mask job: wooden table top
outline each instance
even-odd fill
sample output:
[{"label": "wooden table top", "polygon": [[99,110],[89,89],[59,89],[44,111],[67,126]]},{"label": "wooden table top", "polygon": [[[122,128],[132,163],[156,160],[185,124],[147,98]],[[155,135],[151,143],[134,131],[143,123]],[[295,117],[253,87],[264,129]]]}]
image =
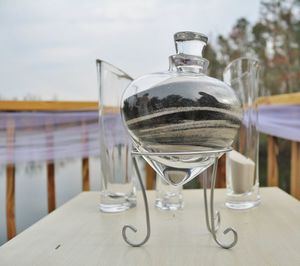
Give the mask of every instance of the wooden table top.
[{"label": "wooden table top", "polygon": [[[99,192],[84,192],[73,199],[32,226],[7,243],[0,247],[0,265],[73,265],[173,265],[265,265],[300,265],[300,202],[290,196],[278,188],[261,188],[262,203],[259,207],[245,211],[231,211],[224,206],[225,190],[217,189],[215,193],[215,208],[221,211],[222,221],[221,229],[231,226],[237,230],[239,237],[237,245],[229,250],[224,250],[216,245],[206,228],[202,190],[184,190],[183,194],[185,205],[184,209],[176,212],[168,211],[161,211],[154,208],[155,191],[148,191],[152,234],[149,240],[143,247],[135,248],[129,246],[123,241],[121,233],[122,226],[126,224],[134,224],[139,230],[136,239],[142,239],[146,228],[143,203],[140,194],[138,200],[138,207],[124,213],[112,214],[105,214],[98,211]],[[129,236],[134,238],[133,234]]]}]

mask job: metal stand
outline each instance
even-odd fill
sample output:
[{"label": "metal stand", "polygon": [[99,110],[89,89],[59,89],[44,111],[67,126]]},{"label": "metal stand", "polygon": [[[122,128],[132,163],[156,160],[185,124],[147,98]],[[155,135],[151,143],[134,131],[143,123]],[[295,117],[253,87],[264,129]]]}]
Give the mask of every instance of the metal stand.
[{"label": "metal stand", "polygon": [[[233,240],[228,244],[221,243],[221,242],[217,237],[217,232],[220,226],[221,221],[221,217],[219,211],[215,212],[214,209],[214,193],[216,177],[218,161],[219,155],[229,151],[232,149],[226,149],[222,150],[213,151],[205,152],[191,152],[194,154],[214,157],[213,171],[211,179],[210,200],[208,208],[207,189],[207,176],[204,177],[203,181],[204,201],[205,211],[206,225],[208,230],[211,234],[215,242],[221,247],[225,249],[229,249],[236,245],[238,239],[238,235],[236,231],[230,227],[225,229],[222,233],[226,235],[230,232],[234,233],[233,234]],[[158,153],[142,153],[135,151],[132,152],[134,165],[142,191],[144,201],[146,218],[146,222],[147,230],[145,238],[139,243],[132,243],[128,238],[126,234],[127,227],[131,230],[136,233],[137,229],[131,225],[125,225],[122,230],[122,235],[125,242],[133,247],[137,247],[141,246],[147,242],[150,236],[151,232],[149,210],[148,202],[146,192],[141,176],[135,156],[139,156],[142,155],[146,156],[153,155],[158,155]],[[178,154],[183,155],[188,153],[181,153],[177,153]],[[175,153],[170,153],[170,155],[174,155]],[[162,154],[165,155],[165,153]]]},{"label": "metal stand", "polygon": [[[210,232],[213,237],[213,238],[217,244],[221,247],[225,249],[229,249],[236,245],[236,244],[238,240],[238,235],[236,231],[230,227],[225,229],[222,234],[228,234],[226,233],[232,232],[234,236],[234,238],[232,242],[228,244],[224,244],[219,241],[216,234],[219,228],[221,221],[220,211],[215,212],[214,209],[214,192],[216,177],[218,162],[218,158],[216,155],[215,160],[215,161],[213,165],[213,171],[211,179],[210,200],[210,208],[208,208],[207,191],[207,176],[204,176],[203,181],[204,201],[205,211],[206,223],[208,231]],[[216,219],[217,220],[217,224],[215,224]]]},{"label": "metal stand", "polygon": [[126,229],[128,228],[132,230],[132,231],[136,233],[138,231],[137,230],[134,226],[130,225],[125,225],[122,230],[122,235],[125,242],[130,245],[134,247],[138,247],[141,246],[147,242],[150,236],[151,232],[150,222],[149,209],[147,197],[146,192],[141,176],[135,156],[133,156],[133,160],[135,169],[138,177],[139,183],[140,184],[143,196],[145,208],[146,220],[147,231],[145,239],[139,243],[132,243],[128,238],[126,234]]}]

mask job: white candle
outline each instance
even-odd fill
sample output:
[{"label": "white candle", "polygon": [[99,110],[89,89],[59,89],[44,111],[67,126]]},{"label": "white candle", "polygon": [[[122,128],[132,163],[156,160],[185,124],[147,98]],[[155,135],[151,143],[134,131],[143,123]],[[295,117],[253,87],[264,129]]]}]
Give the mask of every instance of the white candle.
[{"label": "white candle", "polygon": [[254,184],[255,165],[254,161],[249,158],[246,157],[240,153],[234,150],[227,154],[229,160],[226,166],[231,168],[226,170],[228,174],[230,178],[231,176],[231,184],[233,192],[238,194],[250,192]]}]

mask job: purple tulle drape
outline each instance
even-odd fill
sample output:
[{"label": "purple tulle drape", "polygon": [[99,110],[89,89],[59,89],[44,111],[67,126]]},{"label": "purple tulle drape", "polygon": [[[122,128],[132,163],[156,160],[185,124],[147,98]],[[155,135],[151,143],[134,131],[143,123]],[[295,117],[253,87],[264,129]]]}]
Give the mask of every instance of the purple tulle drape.
[{"label": "purple tulle drape", "polygon": [[[39,161],[45,161],[65,159],[80,158],[99,155],[99,138],[98,111],[85,111],[83,112],[66,112],[62,113],[58,112],[2,112],[0,118],[0,164]],[[124,130],[122,126],[120,115],[111,114],[104,117],[104,122],[107,130],[105,130],[105,138],[108,145],[112,139],[123,144],[126,140],[126,136],[124,139]],[[14,128],[14,134],[9,133],[8,128]],[[12,135],[14,140],[10,140]]]},{"label": "purple tulle drape", "polygon": [[258,130],[263,133],[282,138],[294,141],[300,141],[300,105],[268,105],[264,106],[259,106],[259,117]]},{"label": "purple tulle drape", "polygon": [[[99,138],[98,111],[85,111],[83,112],[2,112],[0,115],[0,164],[39,161],[57,160],[64,159],[79,158],[99,155]],[[270,106],[260,106],[259,111],[259,123],[258,127],[259,131],[271,135],[295,141],[300,141],[300,105],[274,105]],[[113,114],[105,116],[105,125],[107,129],[105,132],[105,139],[108,145],[110,141],[124,143],[129,140],[123,136],[124,132],[120,116]],[[14,128],[13,135],[7,128]]]}]

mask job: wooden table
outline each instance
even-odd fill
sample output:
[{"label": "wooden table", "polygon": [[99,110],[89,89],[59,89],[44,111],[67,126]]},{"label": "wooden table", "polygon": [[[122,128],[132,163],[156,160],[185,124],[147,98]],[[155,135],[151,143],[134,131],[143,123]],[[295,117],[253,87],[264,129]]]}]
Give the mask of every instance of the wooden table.
[{"label": "wooden table", "polygon": [[140,196],[138,207],[127,212],[116,214],[108,214],[100,213],[97,208],[99,197],[98,192],[83,192],[66,204],[50,214],[10,241],[0,247],[0,265],[28,265],[32,266],[57,265],[113,265],[240,265],[300,265],[300,202],[277,188],[261,188],[262,203],[259,207],[246,211],[234,211],[224,208],[225,191],[220,189],[215,192],[215,206],[221,211],[222,219],[222,227],[231,226],[239,232],[239,240],[236,246],[230,250],[224,250],[216,245],[207,231],[204,218],[203,190],[184,190],[184,196],[185,206],[183,210],[175,212],[161,211],[153,208],[155,192],[148,192],[152,230],[151,238],[143,247],[135,248],[129,246],[122,240],[121,229],[124,224],[132,224],[138,226],[140,239],[144,236],[145,224],[144,209]]}]

